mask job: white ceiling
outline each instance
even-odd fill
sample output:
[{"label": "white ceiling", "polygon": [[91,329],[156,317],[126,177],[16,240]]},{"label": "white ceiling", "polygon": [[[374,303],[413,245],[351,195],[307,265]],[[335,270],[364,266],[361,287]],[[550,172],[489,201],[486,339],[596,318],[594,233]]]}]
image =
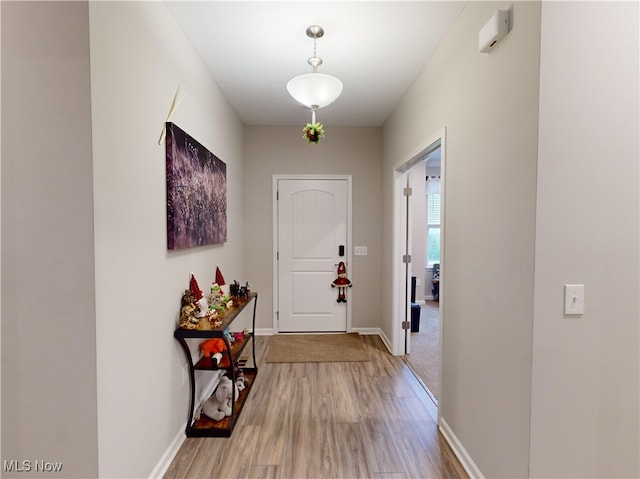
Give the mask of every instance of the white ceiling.
[{"label": "white ceiling", "polygon": [[167,5],[188,38],[208,67],[213,77],[246,125],[303,125],[311,120],[311,112],[291,98],[286,89],[286,83],[294,76],[312,71],[306,60],[313,54],[313,41],[304,33],[309,25],[316,24],[324,28],[325,36],[317,40],[317,52],[324,62],[317,71],[337,76],[344,84],[343,94],[331,105],[318,111],[318,122],[339,126],[381,126],[417,76],[436,45],[467,2],[457,1],[316,1],[300,0],[293,2],[255,1],[231,1],[168,1]]}]

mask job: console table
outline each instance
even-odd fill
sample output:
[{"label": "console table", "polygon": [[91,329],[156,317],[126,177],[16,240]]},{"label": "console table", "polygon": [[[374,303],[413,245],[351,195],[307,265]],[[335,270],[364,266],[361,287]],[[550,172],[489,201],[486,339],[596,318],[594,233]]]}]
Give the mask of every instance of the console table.
[{"label": "console table", "polygon": [[[186,431],[187,437],[230,437],[257,374],[257,365],[255,357],[255,318],[258,294],[252,291],[246,298],[234,298],[234,305],[218,318],[223,323],[218,327],[213,327],[208,320],[202,320],[196,329],[177,328],[174,332],[174,336],[180,344],[185,354],[189,369],[190,391],[190,403]],[[235,398],[235,388],[233,388],[232,407],[231,415],[217,422],[203,414],[198,420],[194,420],[195,392],[195,370],[214,371],[224,370],[235,385],[237,377],[236,370],[242,371],[245,378],[245,388],[239,393],[239,397]],[[219,363],[212,357],[200,356],[195,363],[186,340],[195,338],[203,339],[219,338],[224,341],[226,348]],[[224,334],[241,312],[253,302],[252,328],[250,332],[234,342],[230,342]],[[238,362],[244,349],[250,342],[252,347],[253,367],[246,368]]]}]

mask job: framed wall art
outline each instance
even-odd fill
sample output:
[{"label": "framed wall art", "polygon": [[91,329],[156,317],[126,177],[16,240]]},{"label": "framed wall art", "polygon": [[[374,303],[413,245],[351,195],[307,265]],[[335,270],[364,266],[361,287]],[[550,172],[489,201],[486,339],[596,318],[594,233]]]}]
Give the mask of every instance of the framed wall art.
[{"label": "framed wall art", "polygon": [[167,245],[169,250],[174,250],[206,245],[224,243],[227,239],[227,223],[226,164],[175,124],[168,122],[166,126],[166,173],[167,195]]}]

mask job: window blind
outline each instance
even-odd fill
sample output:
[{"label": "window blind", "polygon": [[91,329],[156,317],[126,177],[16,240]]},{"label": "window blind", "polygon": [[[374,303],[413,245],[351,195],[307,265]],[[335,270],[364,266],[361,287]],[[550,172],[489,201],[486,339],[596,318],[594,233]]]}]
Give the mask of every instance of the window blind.
[{"label": "window blind", "polygon": [[427,225],[440,225],[440,205],[441,203],[440,194],[432,194],[427,196]]}]

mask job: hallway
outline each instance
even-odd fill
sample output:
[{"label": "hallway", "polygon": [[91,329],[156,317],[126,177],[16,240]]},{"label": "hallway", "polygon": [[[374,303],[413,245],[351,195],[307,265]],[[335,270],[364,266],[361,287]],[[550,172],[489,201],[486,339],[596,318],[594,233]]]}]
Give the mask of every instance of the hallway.
[{"label": "hallway", "polygon": [[166,479],[211,477],[222,478],[258,477],[271,478],[459,478],[464,479],[468,477],[437,428],[437,409],[401,358],[390,355],[377,336],[360,336],[370,354],[369,362],[319,363],[265,363],[264,358],[268,350],[270,337],[256,337],[256,349],[259,372],[253,389],[231,438],[187,438],[165,475]]}]

